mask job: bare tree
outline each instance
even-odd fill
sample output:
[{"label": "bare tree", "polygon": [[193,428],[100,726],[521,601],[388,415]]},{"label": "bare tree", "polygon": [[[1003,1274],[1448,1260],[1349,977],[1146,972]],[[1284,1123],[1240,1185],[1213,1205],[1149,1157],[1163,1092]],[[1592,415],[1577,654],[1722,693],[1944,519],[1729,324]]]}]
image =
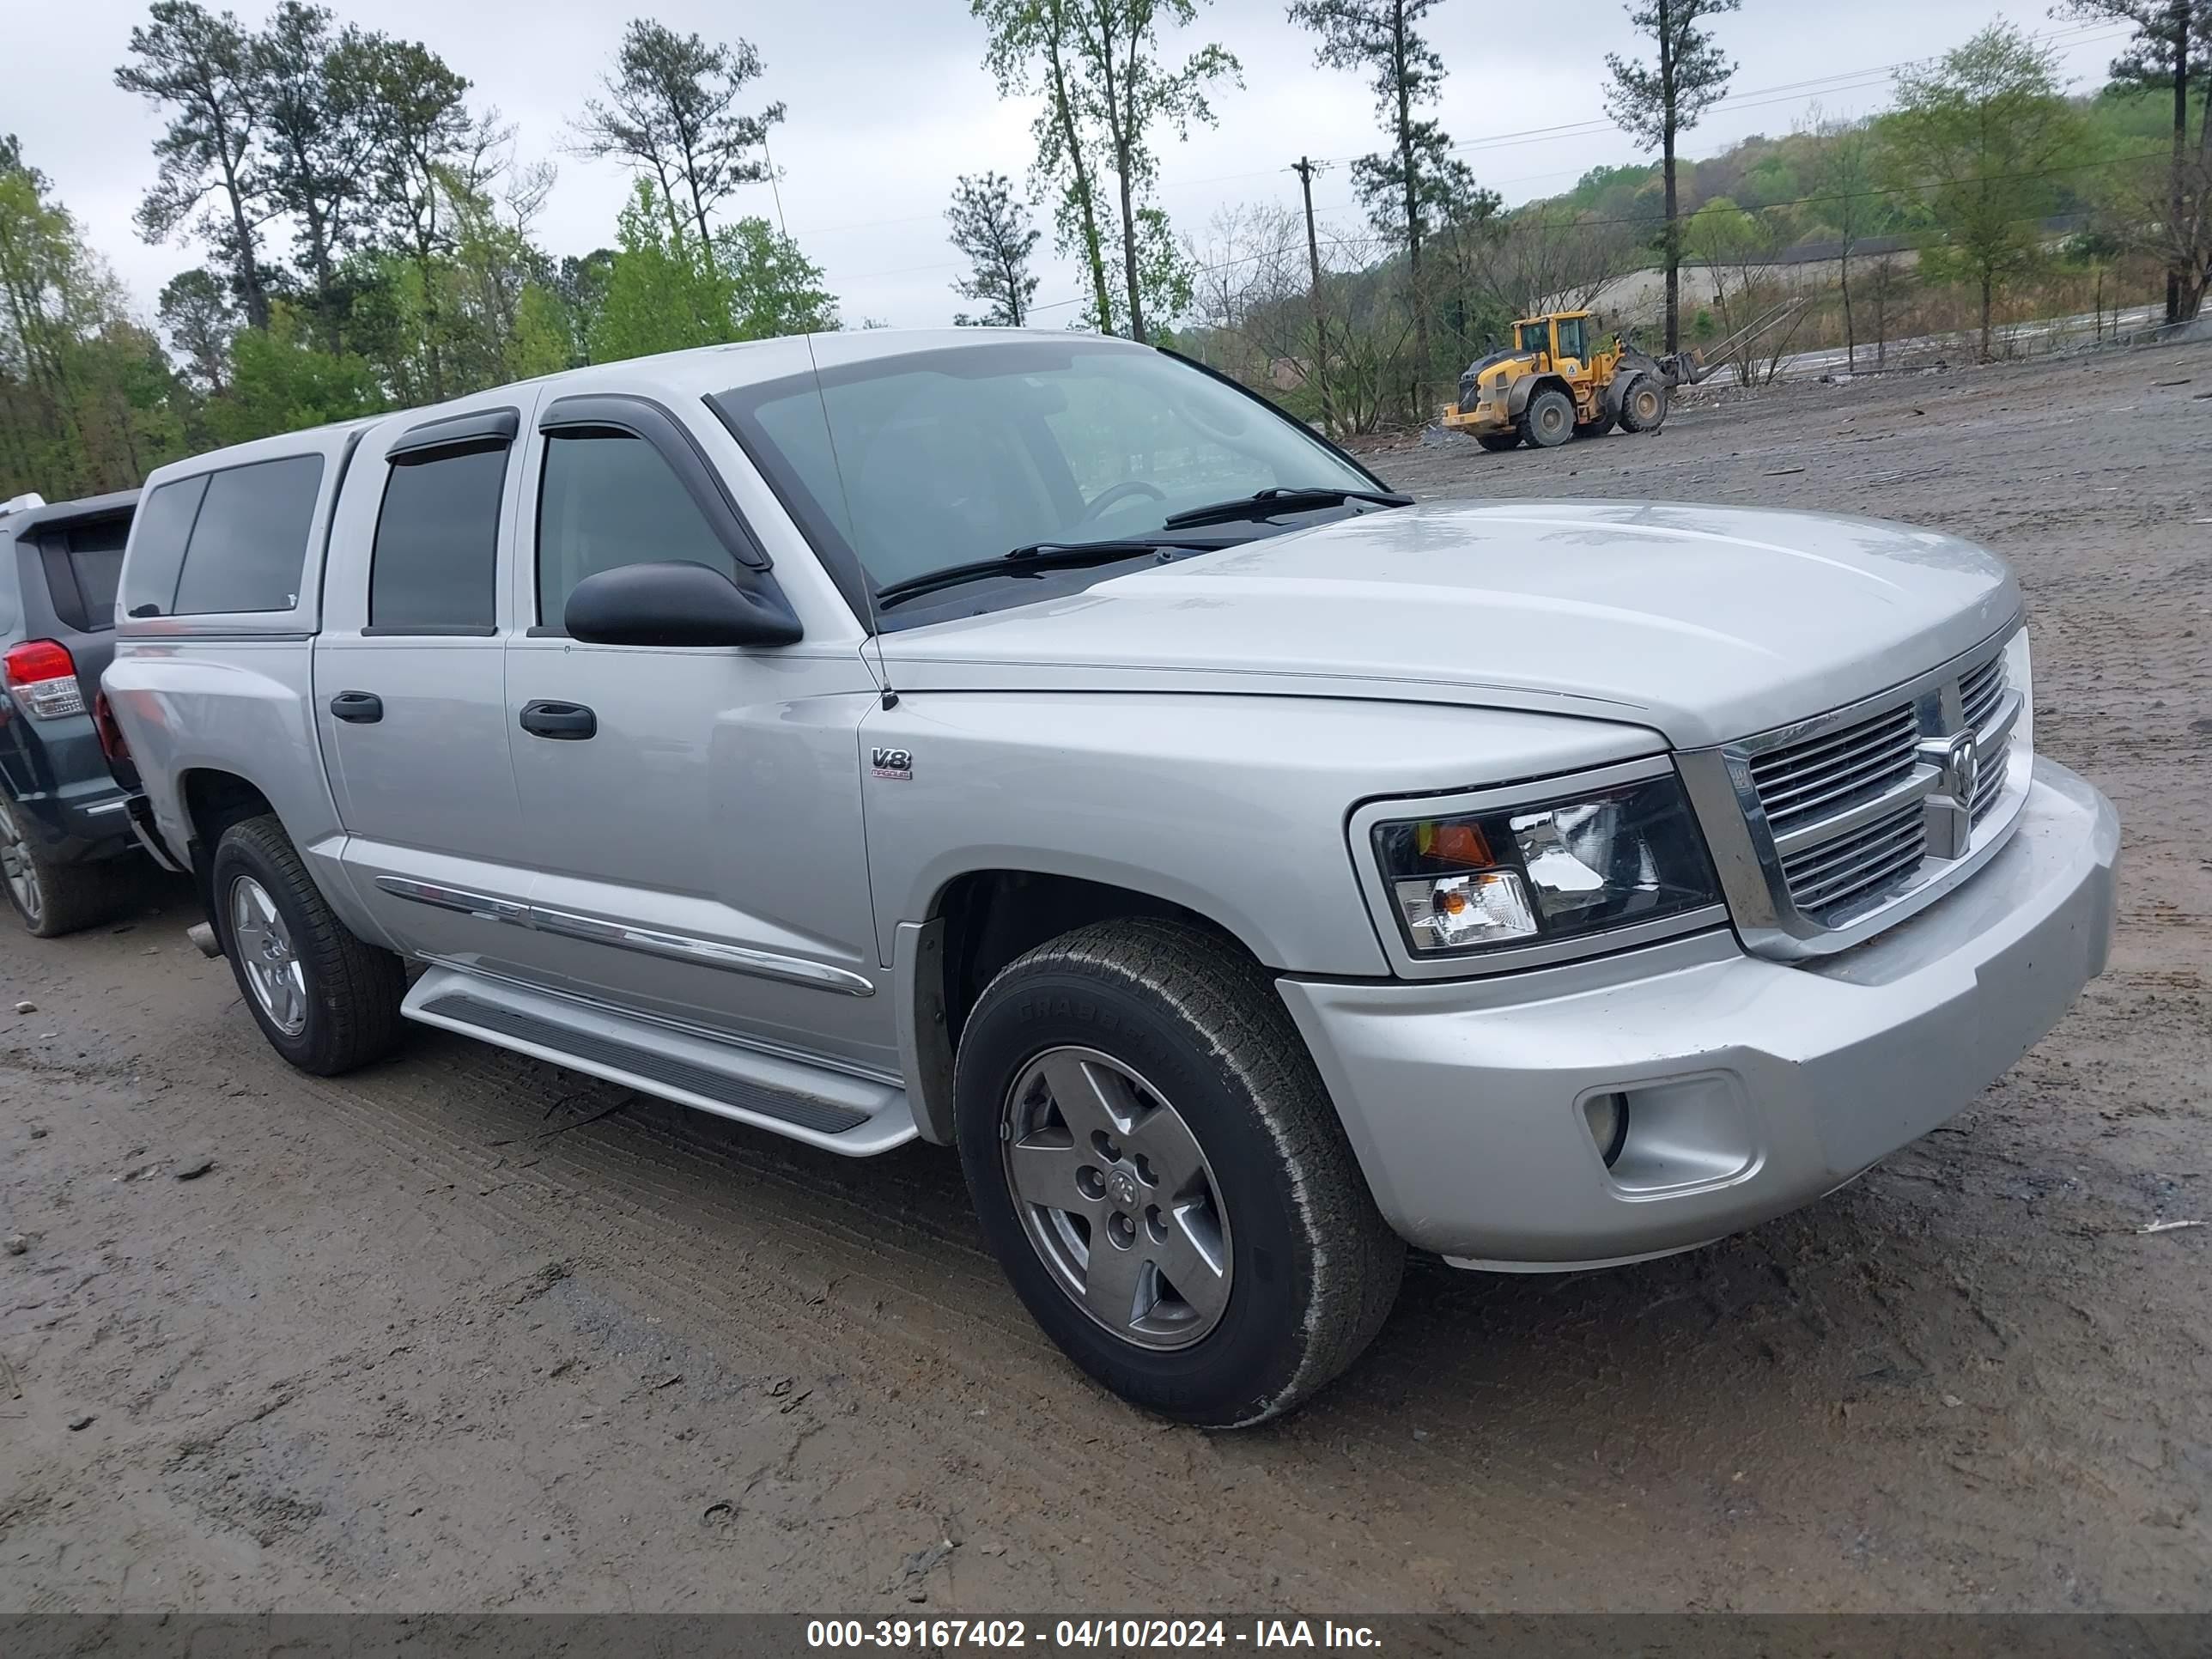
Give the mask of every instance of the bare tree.
[{"label": "bare tree", "polygon": [[1470,250],[1471,273],[1478,290],[1510,319],[1548,311],[1588,309],[1608,283],[1634,266],[1637,251],[1633,230],[1618,224],[1601,222],[1559,204],[1533,204],[1505,216]]},{"label": "bare tree", "polygon": [[1174,255],[1175,245],[1164,234],[1164,215],[1146,201],[1158,169],[1150,135],[1164,124],[1182,136],[1193,122],[1213,123],[1207,89],[1221,79],[1241,85],[1237,59],[1218,44],[1203,44],[1176,66],[1163,60],[1158,36],[1161,25],[1188,25],[1195,20],[1198,0],[1065,0],[1067,99],[1078,118],[1102,133],[1120,194],[1118,216],[1126,283],[1127,332],[1132,338],[1147,339],[1146,295],[1175,287],[1175,272],[1161,266],[1161,254]]},{"label": "bare tree", "polygon": [[233,13],[213,14],[192,0],[155,0],[147,23],[133,27],[129,42],[132,60],[114,70],[115,83],[169,113],[169,123],[154,148],[161,162],[158,180],[143,200],[136,217],[146,240],[160,243],[173,235],[211,195],[218,199],[194,228],[215,246],[253,328],[268,326],[268,291],[259,261],[259,230],[272,211],[270,174],[257,149],[264,119],[257,100],[258,78],[252,40]]},{"label": "bare tree", "polygon": [[586,155],[613,158],[635,169],[652,172],[672,211],[684,204],[702,250],[712,249],[709,213],[744,184],[766,180],[771,171],[763,151],[769,130],[786,114],[781,101],[749,114],[735,107],[747,84],[762,75],[763,64],[755,47],[742,40],[728,46],[709,45],[698,34],[682,35],[653,20],[636,19],[625,30],[614,72],[603,78],[605,98],[592,100],[574,130],[575,147]]},{"label": "bare tree", "polygon": [[1810,205],[1838,234],[1840,293],[1846,341],[1847,370],[1856,370],[1856,333],[1851,289],[1851,261],[1855,250],[1874,221],[1879,198],[1874,185],[1873,142],[1870,127],[1865,121],[1822,125],[1815,132],[1821,147],[1816,173],[1817,199]]},{"label": "bare tree", "polygon": [[1440,0],[1297,0],[1288,8],[1290,19],[1320,35],[1316,61],[1328,67],[1367,72],[1379,119],[1391,143],[1388,152],[1358,158],[1353,164],[1353,184],[1377,230],[1396,237],[1404,250],[1413,328],[1414,373],[1410,400],[1417,415],[1422,407],[1421,383],[1435,372],[1431,357],[1431,300],[1422,274],[1425,244],[1452,194],[1473,189],[1471,175],[1449,156],[1449,140],[1439,123],[1418,112],[1437,100],[1445,73],[1442,59],[1415,27]]},{"label": "bare tree", "polygon": [[1681,228],[1678,208],[1677,154],[1680,135],[1693,128],[1705,110],[1723,96],[1736,67],[1719,50],[1701,24],[1711,16],[1738,10],[1741,0],[1644,0],[1639,7],[1632,1],[1628,15],[1637,28],[1653,38],[1656,63],[1650,65],[1608,53],[1606,60],[1613,77],[1605,92],[1612,120],[1646,147],[1662,150],[1664,189],[1666,300],[1665,343],[1668,354],[1678,350]]},{"label": "bare tree", "polygon": [[295,0],[283,0],[265,29],[251,41],[256,93],[262,112],[271,204],[294,221],[297,258],[313,285],[313,316],[324,349],[337,351],[342,344],[337,288],[338,263],[362,235],[373,210],[380,145],[374,79],[376,51],[372,39],[353,27],[334,34],[328,9]]}]

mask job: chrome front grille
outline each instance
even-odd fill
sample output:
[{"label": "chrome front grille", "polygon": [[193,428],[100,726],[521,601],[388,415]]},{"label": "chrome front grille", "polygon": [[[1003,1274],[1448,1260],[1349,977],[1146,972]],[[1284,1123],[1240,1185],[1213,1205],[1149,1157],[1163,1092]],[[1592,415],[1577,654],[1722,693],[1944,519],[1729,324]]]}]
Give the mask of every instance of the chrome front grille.
[{"label": "chrome front grille", "polygon": [[1784,957],[1824,954],[1863,939],[1963,878],[2001,842],[2025,797],[2014,782],[2013,750],[2024,692],[2008,684],[2005,636],[2002,635],[1885,695],[1720,748],[1683,754],[1677,760],[1705,828],[1738,928],[1752,948]]},{"label": "chrome front grille", "polygon": [[1812,739],[1759,757],[1751,763],[1752,780],[1770,825],[1778,836],[1808,823],[1815,823],[1879,795],[1913,773],[1920,733],[1913,709],[1903,706],[1831,735]]},{"label": "chrome front grille", "polygon": [[2005,659],[2001,653],[1985,664],[1960,677],[1959,686],[1964,722],[1977,730],[1986,725],[1998,706],[2007,688]]}]

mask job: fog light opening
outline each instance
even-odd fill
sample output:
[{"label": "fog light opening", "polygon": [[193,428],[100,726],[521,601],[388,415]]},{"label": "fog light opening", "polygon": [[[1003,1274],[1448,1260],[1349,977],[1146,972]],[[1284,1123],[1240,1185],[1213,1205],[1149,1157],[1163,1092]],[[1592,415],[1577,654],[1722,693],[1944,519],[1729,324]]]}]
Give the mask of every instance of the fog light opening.
[{"label": "fog light opening", "polygon": [[1583,1108],[1587,1126],[1606,1167],[1611,1170],[1617,1163],[1626,1146],[1630,1116],[1628,1103],[1625,1095],[1617,1091],[1595,1094],[1584,1098]]}]

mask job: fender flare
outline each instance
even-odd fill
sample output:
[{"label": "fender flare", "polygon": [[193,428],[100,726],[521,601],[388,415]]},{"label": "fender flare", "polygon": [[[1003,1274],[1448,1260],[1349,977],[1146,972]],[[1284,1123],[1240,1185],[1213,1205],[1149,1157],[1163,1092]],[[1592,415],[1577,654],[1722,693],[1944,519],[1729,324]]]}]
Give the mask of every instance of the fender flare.
[{"label": "fender flare", "polygon": [[1538,390],[1554,386],[1566,395],[1571,404],[1575,401],[1572,389],[1562,376],[1549,372],[1524,377],[1513,389],[1509,401],[1508,412],[1510,416],[1517,421]]}]

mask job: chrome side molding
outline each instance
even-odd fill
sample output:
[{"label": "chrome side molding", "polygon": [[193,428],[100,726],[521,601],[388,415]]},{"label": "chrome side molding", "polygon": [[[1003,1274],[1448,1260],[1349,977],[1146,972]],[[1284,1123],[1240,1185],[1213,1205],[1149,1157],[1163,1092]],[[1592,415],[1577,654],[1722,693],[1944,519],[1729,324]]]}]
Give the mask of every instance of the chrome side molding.
[{"label": "chrome side molding", "polygon": [[862,997],[874,995],[874,983],[861,975],[830,964],[690,935],[611,922],[603,919],[507,900],[467,890],[390,875],[379,875],[374,884],[393,896],[538,931],[696,963],[721,970]]}]

